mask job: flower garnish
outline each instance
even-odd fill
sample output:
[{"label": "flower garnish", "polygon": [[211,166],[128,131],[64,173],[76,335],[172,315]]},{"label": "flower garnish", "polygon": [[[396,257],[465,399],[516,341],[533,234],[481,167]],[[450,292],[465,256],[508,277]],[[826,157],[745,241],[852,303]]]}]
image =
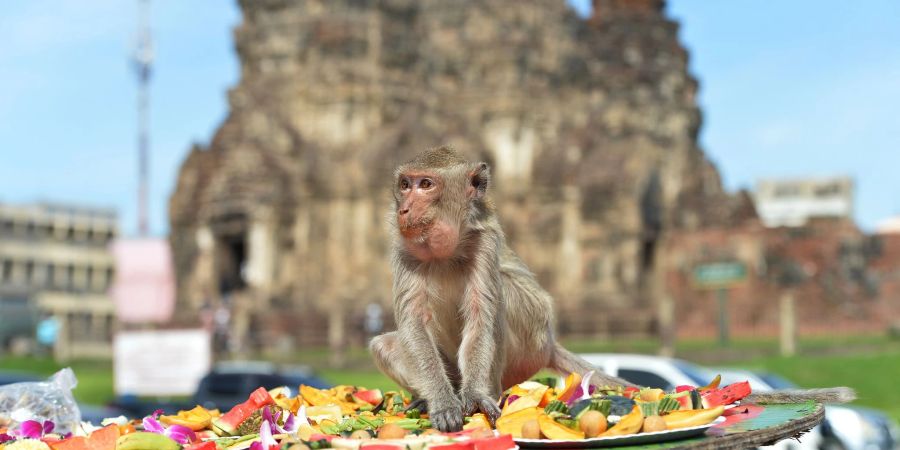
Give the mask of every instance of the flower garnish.
[{"label": "flower garnish", "polygon": [[261,426],[259,440],[252,443],[249,450],[279,450],[279,443],[273,438],[272,431],[268,421],[263,421]]},{"label": "flower garnish", "polygon": [[162,410],[157,410],[151,415],[146,417],[142,420],[142,424],[144,431],[162,434],[172,439],[181,444],[195,443],[198,439],[193,430],[185,426],[179,425],[172,425],[168,427],[163,426],[156,418],[162,413]]},{"label": "flower garnish", "polygon": [[55,426],[53,422],[49,420],[45,420],[43,423],[33,420],[26,420],[20,424],[19,428],[13,431],[14,436],[36,439],[40,439],[44,435],[52,432]]}]

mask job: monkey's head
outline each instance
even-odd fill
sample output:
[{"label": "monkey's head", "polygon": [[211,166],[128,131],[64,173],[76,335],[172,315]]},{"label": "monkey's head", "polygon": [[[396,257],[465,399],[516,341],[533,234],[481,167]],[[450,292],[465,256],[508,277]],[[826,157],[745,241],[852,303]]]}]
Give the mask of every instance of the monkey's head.
[{"label": "monkey's head", "polygon": [[489,167],[485,162],[469,163],[449,147],[439,147],[422,153],[412,160],[400,166],[395,173],[394,196],[395,200],[394,221],[405,249],[410,255],[422,261],[444,260],[452,257],[458,253],[462,242],[483,227],[485,214],[492,214],[493,207],[486,195],[490,177]]}]

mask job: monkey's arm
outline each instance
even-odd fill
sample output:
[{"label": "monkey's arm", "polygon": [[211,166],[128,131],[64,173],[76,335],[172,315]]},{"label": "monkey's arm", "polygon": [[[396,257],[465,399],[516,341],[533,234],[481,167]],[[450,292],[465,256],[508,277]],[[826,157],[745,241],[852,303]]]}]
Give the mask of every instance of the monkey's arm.
[{"label": "monkey's arm", "polygon": [[454,391],[428,323],[431,319],[423,281],[404,278],[415,277],[411,274],[395,278],[395,303],[399,343],[412,358],[416,369],[415,373],[406,374],[412,386],[427,402],[430,415],[436,427],[443,431],[459,431],[463,426],[462,406]]},{"label": "monkey's arm", "polygon": [[497,258],[499,242],[495,241],[486,244],[496,247],[488,251],[481,251],[475,260],[473,269],[466,283],[465,296],[462,309],[464,324],[458,358],[461,376],[460,394],[465,415],[480,411],[487,415],[493,423],[499,417],[500,413],[495,396],[499,396],[501,369],[506,363],[502,360],[505,356],[501,348],[503,336],[504,313],[501,295],[502,285],[500,277],[499,262]]}]

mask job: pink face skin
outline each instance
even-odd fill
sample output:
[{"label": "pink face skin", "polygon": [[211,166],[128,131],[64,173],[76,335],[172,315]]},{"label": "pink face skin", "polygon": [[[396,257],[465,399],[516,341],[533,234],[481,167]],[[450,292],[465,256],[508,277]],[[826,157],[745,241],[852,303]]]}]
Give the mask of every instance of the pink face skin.
[{"label": "pink face skin", "polygon": [[456,251],[459,239],[459,232],[458,227],[436,218],[431,210],[432,203],[438,199],[443,188],[439,178],[435,174],[424,172],[418,173],[405,173],[400,176],[399,182],[400,204],[397,211],[398,226],[408,252],[417,259],[424,262],[447,259],[453,256]]}]

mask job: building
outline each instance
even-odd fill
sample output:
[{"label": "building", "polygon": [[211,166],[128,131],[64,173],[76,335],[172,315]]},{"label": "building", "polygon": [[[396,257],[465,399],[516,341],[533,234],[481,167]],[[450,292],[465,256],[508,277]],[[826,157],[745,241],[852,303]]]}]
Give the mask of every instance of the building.
[{"label": "building", "polygon": [[[118,233],[116,214],[113,210],[56,204],[39,203],[26,205],[0,204],[0,296],[9,309],[17,304],[24,321],[34,322],[49,317],[55,318],[58,326],[55,350],[57,358],[109,356],[114,318],[112,302],[107,293],[114,274],[113,259],[108,247]],[[17,334],[34,336],[33,325],[22,327]],[[7,337],[6,345],[13,337]]]},{"label": "building", "polygon": [[854,184],[850,177],[830,177],[824,178],[768,179],[758,181],[754,196],[757,212],[766,227],[794,227],[806,225],[809,220],[815,218],[828,218],[852,220],[854,209]]},{"label": "building", "polygon": [[559,330],[566,335],[645,335],[654,331],[659,244],[671,231],[732,223],[753,212],[747,196],[725,193],[717,171],[696,143],[701,117],[696,100],[697,82],[687,71],[687,53],[678,40],[678,24],[666,16],[663,0],[596,0],[591,17],[580,17],[562,0],[512,0],[449,2],[442,0],[402,0],[387,2],[286,0],[275,2],[240,1],[244,17],[234,34],[243,72],[240,83],[229,91],[230,114],[208,144],[194,147],[183,163],[168,210],[182,318],[210,304],[231,306],[240,342],[315,344],[363,341],[366,306],[377,303],[390,312],[391,293],[385,221],[393,168],[421,150],[444,144],[492,165],[492,190],[509,243],[557,300]]}]

